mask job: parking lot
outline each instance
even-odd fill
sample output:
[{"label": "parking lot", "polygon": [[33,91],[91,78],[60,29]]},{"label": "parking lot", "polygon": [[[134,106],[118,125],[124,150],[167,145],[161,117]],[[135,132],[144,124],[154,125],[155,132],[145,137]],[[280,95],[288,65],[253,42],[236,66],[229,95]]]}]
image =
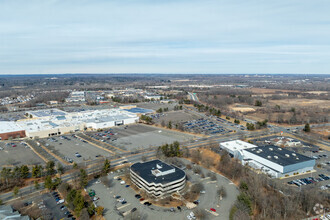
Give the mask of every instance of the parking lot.
[{"label": "parking lot", "polygon": [[195,120],[184,122],[183,124],[184,130],[191,131],[195,133],[208,134],[206,135],[225,134],[233,131],[225,128],[221,125],[211,120],[207,119],[197,119],[199,120]]},{"label": "parking lot", "polygon": [[166,125],[171,121],[173,125],[174,124],[183,122],[188,121],[200,119],[201,117],[200,115],[194,114],[190,112],[180,111],[175,111],[173,112],[167,112],[151,115],[151,116],[156,123],[161,124],[163,120]]},{"label": "parking lot", "polygon": [[0,144],[0,166],[7,165],[12,165],[16,166],[25,165],[29,165],[44,164],[45,162],[27,146],[24,144],[20,142],[14,141],[5,141],[7,142],[1,141]]},{"label": "parking lot", "polygon": [[[106,130],[102,132],[93,132],[88,134],[94,138],[110,144],[121,149],[132,151],[146,148],[154,146],[158,146],[176,141],[182,142],[191,140],[195,138],[195,136],[178,132],[168,130],[145,125],[141,124],[136,124],[132,125],[116,127]],[[112,134],[105,133],[109,131]]]},{"label": "parking lot", "polygon": [[[63,135],[65,136],[51,137],[53,138],[42,139],[41,142],[46,147],[51,150],[55,153],[59,155],[63,158],[70,162],[70,158],[74,162],[78,163],[83,162],[90,159],[95,159],[98,157],[102,156],[109,157],[110,153],[94,146],[77,138],[72,137],[72,135]],[[54,152],[54,148],[55,150],[57,152]]]},{"label": "parking lot", "polygon": [[23,212],[28,212],[39,213],[41,218],[47,220],[51,220],[55,219],[57,220],[61,219],[66,220],[71,220],[72,217],[67,209],[64,204],[65,203],[57,204],[57,199],[58,201],[62,199],[61,197],[56,197],[51,193],[43,193],[45,194],[38,195],[24,199],[23,199],[15,203],[22,203],[21,207]]},{"label": "parking lot", "polygon": [[[120,184],[121,180],[114,179],[124,173],[115,173],[108,174],[108,178],[111,182],[111,186],[108,187],[96,180],[88,185],[88,189],[94,189],[98,198],[97,205],[105,207],[105,219],[128,219],[132,215],[137,215],[144,219],[188,219],[187,216],[195,209],[189,209],[184,206],[180,206],[181,210],[174,206],[172,212],[170,208],[160,207],[153,205],[148,206],[143,204],[148,200],[141,201],[135,197],[136,193],[130,186],[128,187],[124,184]],[[186,170],[187,174],[189,177],[190,182],[195,183],[201,182],[204,186],[205,190],[198,199],[200,202],[196,208],[205,210],[206,215],[204,219],[229,219],[229,210],[234,203],[239,192],[234,184],[224,177],[217,174],[217,180],[211,181],[209,177],[202,178],[200,175],[194,174],[192,170]],[[227,192],[227,196],[221,200],[216,193],[221,186],[223,186]],[[202,172],[205,174],[209,171],[201,167]],[[136,208],[136,211],[132,212],[133,209]],[[211,208],[216,211],[210,211]],[[186,164],[189,162],[184,160]]]}]

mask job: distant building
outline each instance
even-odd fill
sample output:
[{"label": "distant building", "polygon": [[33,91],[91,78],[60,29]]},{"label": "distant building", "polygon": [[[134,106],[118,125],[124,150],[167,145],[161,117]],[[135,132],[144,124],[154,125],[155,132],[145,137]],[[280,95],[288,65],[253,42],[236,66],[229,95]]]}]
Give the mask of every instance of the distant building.
[{"label": "distant building", "polygon": [[311,158],[280,147],[267,145],[263,147],[257,147],[243,150],[244,159],[242,160],[243,164],[247,164],[254,168],[259,169],[273,177],[277,178],[291,175],[305,173],[313,170],[315,164],[315,160]]},{"label": "distant building", "polygon": [[163,97],[162,96],[158,95],[145,95],[144,97],[145,99],[154,100],[159,100]]},{"label": "distant building", "polygon": [[186,175],[184,171],[172,165],[169,165],[159,160],[153,160],[147,162],[141,163],[139,162],[132,165],[130,169],[130,173],[131,181],[138,187],[143,190],[148,194],[157,197],[163,197],[171,194],[176,192],[180,192],[186,185]]},{"label": "distant building", "polygon": [[51,105],[55,105],[58,104],[58,101],[49,101],[50,106]]},{"label": "distant building", "polygon": [[12,206],[2,205],[4,206],[0,206],[0,219],[3,220],[30,220],[30,217],[28,216],[23,216],[17,211],[12,208]]},{"label": "distant building", "polygon": [[83,91],[73,91],[67,99],[66,97],[66,102],[85,102],[86,100],[85,96],[85,92]]},{"label": "distant building", "polygon": [[243,150],[246,149],[258,147],[256,145],[246,142],[239,140],[232,140],[234,141],[229,141],[220,143],[220,148],[226,150],[231,156],[240,160],[244,159],[243,158]]}]

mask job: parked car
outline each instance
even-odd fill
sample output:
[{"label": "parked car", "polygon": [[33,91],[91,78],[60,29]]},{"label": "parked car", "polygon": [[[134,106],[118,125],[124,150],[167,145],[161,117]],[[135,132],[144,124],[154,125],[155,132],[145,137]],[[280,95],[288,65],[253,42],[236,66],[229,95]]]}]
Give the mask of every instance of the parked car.
[{"label": "parked car", "polygon": [[58,201],[57,200],[57,204],[61,204],[64,203],[65,200],[63,199]]},{"label": "parked car", "polygon": [[216,212],[216,209],[212,208],[210,208],[211,211]]}]

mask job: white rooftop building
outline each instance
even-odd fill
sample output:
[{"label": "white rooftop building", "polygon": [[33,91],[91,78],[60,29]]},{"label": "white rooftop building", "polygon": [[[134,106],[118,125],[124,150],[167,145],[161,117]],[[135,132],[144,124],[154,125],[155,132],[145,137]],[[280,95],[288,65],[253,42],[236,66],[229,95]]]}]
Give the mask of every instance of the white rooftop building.
[{"label": "white rooftop building", "polygon": [[248,149],[257,147],[256,145],[246,142],[239,140],[232,140],[234,141],[229,141],[220,143],[220,148],[226,150],[231,156],[240,160],[242,160],[244,152],[243,151],[244,149]]},{"label": "white rooftop building", "polygon": [[93,110],[88,111],[74,112],[65,112],[57,109],[32,111],[28,112],[28,115],[32,115],[32,119],[22,120],[15,123],[24,130],[26,131],[26,136],[31,137],[47,137],[55,135],[61,135],[61,134],[73,132],[85,129],[90,129],[94,130],[106,128],[121,125],[134,123],[138,120],[138,116],[136,114],[132,113],[117,108],[115,109]]}]

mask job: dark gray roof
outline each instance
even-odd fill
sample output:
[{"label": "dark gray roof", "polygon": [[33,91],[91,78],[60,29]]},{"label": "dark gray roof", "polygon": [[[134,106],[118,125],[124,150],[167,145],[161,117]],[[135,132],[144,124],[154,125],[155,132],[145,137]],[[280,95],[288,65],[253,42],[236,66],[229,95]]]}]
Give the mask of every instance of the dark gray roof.
[{"label": "dark gray roof", "polygon": [[[143,179],[149,183],[160,183],[164,184],[180,179],[185,176],[185,172],[182,170],[172,165],[169,165],[159,160],[153,160],[148,162],[140,163],[141,162],[136,163],[131,166],[131,170],[135,172],[137,174]],[[156,165],[158,164],[162,166],[162,168],[158,170],[162,171],[162,172],[175,168],[175,172],[163,176],[159,176],[157,177],[151,173],[151,170],[156,169],[157,169]]]},{"label": "dark gray roof", "polygon": [[244,150],[259,156],[275,163],[284,166],[290,165],[298,163],[313,160],[315,160],[311,158],[298,153],[293,152],[286,149],[271,145],[266,145],[268,146],[262,146],[248,149],[244,149]]}]

